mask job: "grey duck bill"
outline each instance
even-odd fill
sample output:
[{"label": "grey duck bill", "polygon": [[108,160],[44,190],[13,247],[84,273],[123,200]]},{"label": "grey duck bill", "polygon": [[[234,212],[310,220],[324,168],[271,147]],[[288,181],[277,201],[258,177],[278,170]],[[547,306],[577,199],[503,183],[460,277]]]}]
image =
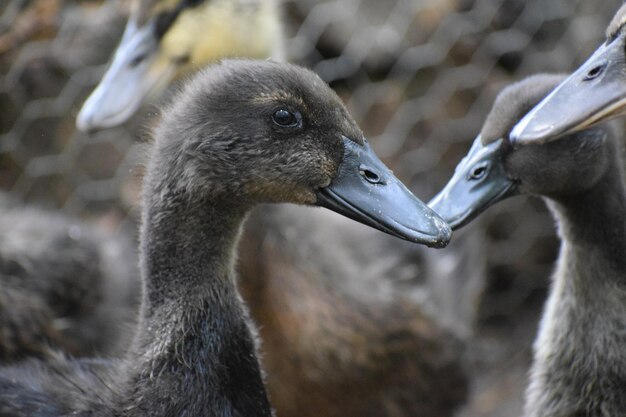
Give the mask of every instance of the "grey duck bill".
[{"label": "grey duck bill", "polygon": [[515,126],[510,135],[510,140],[514,146],[532,144],[540,144],[552,141],[566,134],[572,133],[626,113],[626,31],[623,31],[609,39],[577,70],[562,82]]},{"label": "grey duck bill", "polygon": [[511,145],[502,138],[483,146],[479,135],[475,140],[468,154],[457,166],[453,176],[442,190],[429,202],[429,206],[434,210],[455,230],[460,228],[470,222],[490,206],[504,199],[517,194],[516,182],[507,177],[502,157],[505,146]]},{"label": "grey duck bill", "polygon": [[412,194],[375,154],[367,142],[362,145],[343,137],[344,155],[337,174],[329,186],[319,190],[317,194],[317,204],[339,213],[347,217],[399,238],[433,247],[445,247],[451,238],[451,228],[434,211]]}]

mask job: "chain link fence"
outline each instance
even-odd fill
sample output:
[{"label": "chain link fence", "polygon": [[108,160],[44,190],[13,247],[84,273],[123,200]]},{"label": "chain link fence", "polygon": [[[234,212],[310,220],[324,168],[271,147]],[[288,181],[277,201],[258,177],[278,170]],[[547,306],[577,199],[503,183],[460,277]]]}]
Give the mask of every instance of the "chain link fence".
[{"label": "chain link fence", "polygon": [[[378,152],[417,195],[427,200],[444,184],[474,138],[498,91],[511,82],[538,71],[570,71],[603,40],[605,26],[621,3],[616,0],[593,2],[581,0],[286,0],[283,5],[286,28],[287,55],[291,61],[312,67],[340,94]],[[52,0],[5,0],[0,3],[0,188],[27,201],[103,222],[113,228],[134,230],[136,220],[144,125],[149,124],[154,113],[149,106],[124,126],[87,135],[75,130],[75,117],[82,103],[99,80],[122,33],[127,11],[124,1]],[[486,235],[487,284],[480,306],[476,333],[481,336],[474,348],[479,354],[484,344],[501,343],[500,363],[517,354],[524,369],[557,248],[552,222],[540,200],[516,198],[490,209],[471,231]],[[483,380],[474,389],[472,416],[479,414],[497,400],[479,390]],[[523,347],[503,344],[508,335],[522,333]],[[519,389],[522,371],[509,386]],[[477,356],[475,362],[498,361]],[[486,381],[496,371],[485,371]]]}]

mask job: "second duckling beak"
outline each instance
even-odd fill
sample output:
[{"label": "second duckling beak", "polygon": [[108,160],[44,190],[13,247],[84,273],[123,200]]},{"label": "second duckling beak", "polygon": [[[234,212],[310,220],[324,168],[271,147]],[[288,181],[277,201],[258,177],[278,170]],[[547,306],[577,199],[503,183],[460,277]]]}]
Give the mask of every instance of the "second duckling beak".
[{"label": "second duckling beak", "polygon": [[417,198],[401,183],[376,155],[367,143],[361,145],[347,138],[343,138],[344,146],[344,156],[338,173],[329,186],[318,191],[318,204],[359,222],[400,238],[433,247],[445,247],[451,238],[451,229],[440,217]]},{"label": "second duckling beak", "polygon": [[468,154],[457,166],[453,176],[442,190],[429,202],[429,206],[434,210],[455,230],[465,225],[493,204],[517,193],[515,182],[507,177],[502,160],[502,150],[505,143],[503,138],[484,146],[479,136],[474,142]]},{"label": "second duckling beak", "polygon": [[565,134],[569,134],[614,117],[620,116],[626,112],[626,30],[608,43],[603,44],[579,69],[563,81],[560,85],[521,120],[511,132],[510,139],[514,145],[539,144],[551,141]]},{"label": "second duckling beak", "polygon": [[177,70],[176,65],[158,58],[158,42],[154,34],[154,28],[150,23],[139,28],[131,20],[127,26],[121,42],[108,69],[99,84],[85,102],[77,117],[77,127],[84,132],[105,128],[117,126],[127,121],[136,112],[152,91],[169,82],[175,75]]}]

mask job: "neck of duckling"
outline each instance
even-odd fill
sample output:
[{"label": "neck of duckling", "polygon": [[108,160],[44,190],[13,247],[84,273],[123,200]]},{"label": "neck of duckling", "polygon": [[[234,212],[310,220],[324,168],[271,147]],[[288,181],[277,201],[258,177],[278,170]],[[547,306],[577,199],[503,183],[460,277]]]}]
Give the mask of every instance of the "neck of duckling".
[{"label": "neck of duckling", "polygon": [[611,155],[608,169],[592,188],[578,194],[556,198],[548,202],[558,221],[558,228],[562,243],[559,268],[567,269],[571,285],[592,297],[599,295],[593,289],[605,290],[607,285],[618,285],[626,289],[626,195],[621,164],[617,156]]},{"label": "neck of duckling", "polygon": [[166,195],[145,204],[142,233],[142,271],[144,279],[144,294],[141,324],[130,362],[132,366],[129,379],[131,397],[124,400],[123,408],[139,415],[220,415],[272,416],[266,394],[256,353],[255,335],[246,310],[235,287],[233,267],[235,250],[247,209],[243,209],[234,204],[217,203],[221,198],[190,199],[187,195]]},{"label": "neck of duckling", "polygon": [[211,295],[217,290],[233,287],[235,252],[242,224],[247,212],[233,205],[215,203],[209,199],[201,201],[191,201],[182,196],[171,198],[153,205],[144,216],[144,224],[142,232],[142,265],[144,276],[144,305],[145,313],[150,314],[172,303],[188,302],[197,298]]},{"label": "neck of duckling", "polygon": [[623,409],[623,388],[626,382],[622,368],[615,367],[615,363],[624,363],[624,327],[626,323],[626,195],[619,161],[615,156],[604,176],[590,189],[576,195],[547,200],[556,218],[561,239],[561,249],[550,292],[534,345],[534,354],[525,401],[525,416],[536,417],[550,415],[619,415]]}]

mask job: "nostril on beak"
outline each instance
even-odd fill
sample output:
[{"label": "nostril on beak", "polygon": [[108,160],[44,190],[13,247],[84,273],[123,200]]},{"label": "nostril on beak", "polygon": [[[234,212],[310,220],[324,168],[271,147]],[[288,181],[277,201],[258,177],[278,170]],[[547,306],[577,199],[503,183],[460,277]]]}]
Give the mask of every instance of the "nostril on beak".
[{"label": "nostril on beak", "polygon": [[595,66],[588,72],[583,80],[584,81],[588,81],[592,80],[596,78],[602,74],[607,65],[608,64],[604,63],[603,64]]},{"label": "nostril on beak", "polygon": [[362,177],[369,182],[373,184],[378,184],[382,182],[381,179],[380,175],[368,168],[363,166],[359,166],[359,172]]}]

